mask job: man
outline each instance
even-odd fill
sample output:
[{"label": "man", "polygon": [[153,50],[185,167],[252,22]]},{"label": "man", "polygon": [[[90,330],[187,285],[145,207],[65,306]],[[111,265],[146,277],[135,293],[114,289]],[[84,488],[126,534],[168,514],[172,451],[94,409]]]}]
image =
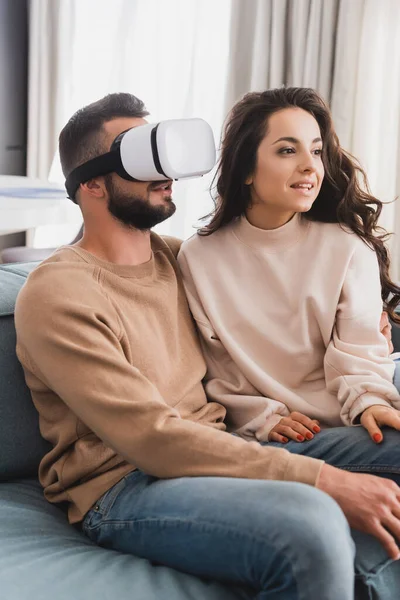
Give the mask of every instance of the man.
[{"label": "man", "polygon": [[[80,523],[84,532],[100,545],[131,553],[193,574],[255,588],[259,598],[346,600],[354,597],[354,547],[348,524],[358,529],[356,573],[361,584],[359,597],[368,598],[373,586],[381,600],[390,597],[389,579],[400,587],[399,563],[391,562],[380,543],[364,533],[374,534],[394,560],[400,555],[394,537],[400,538],[400,490],[393,481],[342,471],[313,458],[243,440],[226,432],[223,407],[206,399],[202,385],[205,367],[186,301],[176,261],[180,241],[151,234],[151,228],[174,213],[170,181],[130,182],[112,173],[82,182],[75,197],[82,211],[85,227],[83,239],[72,247],[61,248],[31,274],[18,299],[16,311],[17,351],[39,415],[42,434],[54,447],[41,463],[39,475],[49,502],[68,502],[70,523]],[[146,124],[144,103],[129,94],[112,94],[76,112],[60,134],[60,157],[65,176],[85,162],[108,151],[114,139],[123,131]]]}]

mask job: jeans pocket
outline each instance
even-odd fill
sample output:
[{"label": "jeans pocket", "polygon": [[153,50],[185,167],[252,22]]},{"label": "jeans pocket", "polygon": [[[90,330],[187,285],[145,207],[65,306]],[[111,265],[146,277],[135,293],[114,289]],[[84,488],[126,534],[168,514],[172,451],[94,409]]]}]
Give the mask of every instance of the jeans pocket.
[{"label": "jeans pocket", "polygon": [[98,525],[102,521],[107,518],[115,502],[126,486],[128,478],[131,481],[142,475],[142,472],[137,469],[124,477],[101,496],[92,509],[90,509],[84,518],[82,524],[82,530],[87,534],[89,530]]},{"label": "jeans pocket", "polygon": [[103,518],[107,518],[108,515],[120,493],[122,492],[126,485],[126,481],[130,474],[124,477],[104,494],[96,504],[92,510],[99,514]]},{"label": "jeans pocket", "polygon": [[125,477],[104,493],[92,509],[90,509],[84,518],[82,524],[82,531],[91,539],[90,531],[97,527],[108,515],[115,501],[126,485]]},{"label": "jeans pocket", "polygon": [[[118,520],[117,516],[112,510],[116,502],[127,488],[132,492],[132,488],[138,492],[146,486],[149,479],[157,479],[147,475],[138,469],[136,469],[124,477],[111,488],[105,492],[92,508],[88,512],[85,516],[82,522],[82,532],[93,541],[97,542],[97,537],[103,525],[110,521]],[[133,496],[130,495],[130,502]],[[123,497],[120,501],[123,502]]]}]

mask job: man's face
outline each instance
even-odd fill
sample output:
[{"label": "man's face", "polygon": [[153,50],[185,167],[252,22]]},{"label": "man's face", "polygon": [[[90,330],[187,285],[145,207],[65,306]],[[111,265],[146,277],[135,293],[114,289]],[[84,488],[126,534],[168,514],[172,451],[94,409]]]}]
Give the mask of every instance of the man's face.
[{"label": "man's face", "polygon": [[[105,185],[109,195],[108,208],[110,213],[123,224],[141,230],[148,230],[173,215],[176,209],[171,197],[172,189],[172,181],[168,180],[148,182],[135,182],[126,180],[120,177],[115,172],[105,176]],[[123,117],[114,119],[105,123],[104,128],[109,138],[109,146],[121,132],[134,127],[146,124],[146,120],[142,118]]]}]

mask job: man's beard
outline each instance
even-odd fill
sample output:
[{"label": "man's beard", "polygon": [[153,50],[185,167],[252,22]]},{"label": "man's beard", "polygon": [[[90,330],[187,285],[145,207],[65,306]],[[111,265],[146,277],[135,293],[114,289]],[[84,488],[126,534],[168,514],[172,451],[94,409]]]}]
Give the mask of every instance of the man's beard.
[{"label": "man's beard", "polygon": [[162,222],[174,214],[176,207],[171,198],[168,199],[166,204],[156,206],[152,206],[149,201],[141,196],[134,196],[118,190],[114,184],[111,178],[106,175],[105,180],[106,188],[109,194],[108,209],[113,216],[124,225],[143,231],[151,229],[156,225]]}]

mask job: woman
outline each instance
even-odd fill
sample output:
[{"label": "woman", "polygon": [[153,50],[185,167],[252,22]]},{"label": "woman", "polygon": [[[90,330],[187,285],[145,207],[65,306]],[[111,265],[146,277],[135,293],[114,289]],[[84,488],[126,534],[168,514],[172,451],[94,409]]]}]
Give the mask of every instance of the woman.
[{"label": "woman", "polygon": [[183,244],[179,257],[190,307],[199,329],[208,368],[206,388],[209,397],[225,405],[230,429],[248,439],[279,443],[311,441],[320,429],[361,424],[377,444],[383,440],[381,425],[400,429],[400,396],[393,383],[395,365],[379,326],[383,306],[394,320],[399,321],[393,311],[400,300],[400,289],[389,278],[389,260],[383,234],[376,224],[383,204],[361,188],[358,176],[366,183],[366,177],[353,158],[340,147],[328,107],[313,89],[301,88],[282,88],[259,93],[248,93],[233,109],[226,124],[218,173],[216,206],[209,224]]}]

